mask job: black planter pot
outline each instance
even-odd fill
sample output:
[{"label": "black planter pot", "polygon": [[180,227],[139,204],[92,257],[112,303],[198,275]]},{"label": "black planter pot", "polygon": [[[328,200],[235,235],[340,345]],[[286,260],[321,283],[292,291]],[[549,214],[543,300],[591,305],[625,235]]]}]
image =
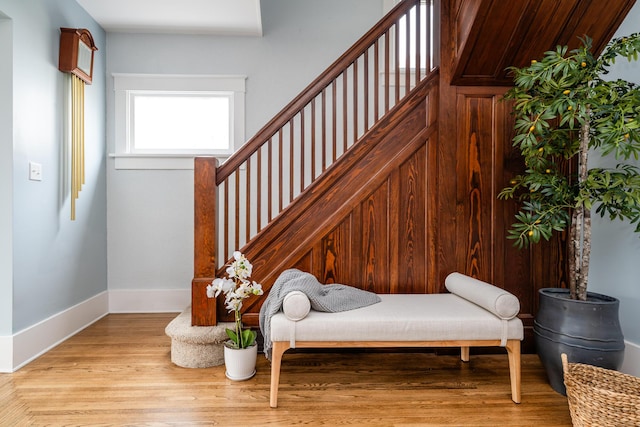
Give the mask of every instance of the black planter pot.
[{"label": "black planter pot", "polygon": [[554,288],[544,288],[539,290],[539,309],[534,322],[534,333],[537,352],[545,369],[552,388],[557,392],[566,395],[560,354],[566,353],[571,363],[582,363],[617,370],[624,359],[624,340],[619,321],[619,300],[605,295],[588,292],[586,301],[570,300],[568,289]]}]

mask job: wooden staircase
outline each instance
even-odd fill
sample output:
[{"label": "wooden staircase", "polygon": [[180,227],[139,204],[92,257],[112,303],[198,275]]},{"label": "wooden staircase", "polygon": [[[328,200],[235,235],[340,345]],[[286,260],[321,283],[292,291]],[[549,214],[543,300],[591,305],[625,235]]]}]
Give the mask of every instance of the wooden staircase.
[{"label": "wooden staircase", "polygon": [[[195,166],[195,236],[196,254],[192,296],[194,325],[207,325],[228,318],[219,300],[217,310],[205,294],[206,285],[218,274],[233,250],[240,249],[254,264],[254,277],[267,290],[284,269],[296,267],[312,272],[325,282],[340,282],[385,293],[399,274],[382,254],[399,253],[388,246],[426,248],[426,237],[416,229],[426,227],[423,201],[426,188],[426,165],[424,157],[426,143],[437,134],[436,118],[438,72],[432,62],[431,8],[416,0],[405,0],[397,6],[225,163],[218,167],[214,158],[197,158]],[[401,212],[412,221],[410,242],[400,241],[402,230],[379,226],[385,221],[400,223]],[[245,323],[256,325],[261,299],[255,298],[243,306]],[[409,281],[427,283],[426,269],[417,269]],[[363,204],[375,202],[377,206],[363,218]],[[400,168],[422,176],[397,178]],[[409,204],[399,196],[401,190],[408,192]],[[336,243],[337,233],[345,232],[344,241]],[[386,277],[377,276],[384,264]],[[382,188],[389,194],[381,197]],[[358,240],[365,246],[356,248]]]},{"label": "wooden staircase", "polygon": [[[509,105],[500,99],[510,84],[503,67],[537,57],[557,44],[571,44],[588,29],[596,47],[602,49],[633,4],[633,0],[545,2],[504,2],[497,0],[435,0],[431,7],[421,6],[421,0],[404,0],[311,84],[222,166],[212,158],[195,159],[195,252],[192,297],[193,325],[211,325],[230,318],[220,301],[206,299],[205,288],[219,274],[235,248],[244,252],[254,265],[254,278],[268,290],[282,270],[295,267],[312,273],[325,283],[343,283],[380,293],[431,293],[443,291],[443,278],[455,270],[505,288],[519,297],[526,334],[524,349],[530,351],[530,329],[537,306],[538,288],[565,285],[564,236],[520,252],[504,238],[516,210],[515,204],[496,200],[496,195],[523,166],[511,148],[513,125]],[[245,323],[256,326],[263,297],[250,299],[243,309]],[[534,37],[539,26],[545,27],[545,37]],[[549,9],[553,8],[554,25],[548,25]],[[600,3],[607,3],[606,14]]]}]

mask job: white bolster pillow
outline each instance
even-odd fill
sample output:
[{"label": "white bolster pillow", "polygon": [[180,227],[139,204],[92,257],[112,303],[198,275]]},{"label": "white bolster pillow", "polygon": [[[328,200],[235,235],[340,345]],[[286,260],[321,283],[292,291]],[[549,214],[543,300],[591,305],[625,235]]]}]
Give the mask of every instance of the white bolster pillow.
[{"label": "white bolster pillow", "polygon": [[485,282],[476,279],[459,273],[450,273],[445,280],[445,285],[448,291],[461,297],[489,311],[501,319],[508,320],[513,318],[519,313],[520,305],[518,298],[514,295],[502,289]]},{"label": "white bolster pillow", "polygon": [[291,291],[284,297],[282,307],[285,317],[292,321],[298,321],[304,319],[310,311],[311,305],[309,300],[306,294],[300,291]]}]

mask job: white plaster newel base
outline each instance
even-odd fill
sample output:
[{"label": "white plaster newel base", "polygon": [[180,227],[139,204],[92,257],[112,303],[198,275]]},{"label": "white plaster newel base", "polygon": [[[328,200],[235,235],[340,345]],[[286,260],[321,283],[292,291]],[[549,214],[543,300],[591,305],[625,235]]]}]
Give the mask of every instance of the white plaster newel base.
[{"label": "white plaster newel base", "polygon": [[221,323],[216,326],[191,326],[191,307],[190,306],[167,325],[165,332],[171,339],[171,361],[176,365],[187,368],[203,368],[220,365],[224,364],[224,355],[223,350],[224,342],[229,339],[224,329],[233,325],[232,323]]}]

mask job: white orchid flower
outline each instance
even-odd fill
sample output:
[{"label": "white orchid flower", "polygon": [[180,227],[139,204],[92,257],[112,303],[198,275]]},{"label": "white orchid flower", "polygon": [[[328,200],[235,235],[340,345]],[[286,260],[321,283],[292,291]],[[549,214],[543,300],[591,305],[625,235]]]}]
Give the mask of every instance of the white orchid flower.
[{"label": "white orchid flower", "polygon": [[264,291],[263,293],[262,285],[254,281],[252,283],[252,293],[255,295],[263,295]]},{"label": "white orchid flower", "polygon": [[[210,297],[217,297],[221,292],[225,294],[230,291],[235,287],[235,284],[231,279],[217,278],[213,280],[212,284],[207,287],[207,295]],[[213,296],[210,295],[210,292],[213,293]]]},{"label": "white orchid flower", "polygon": [[244,298],[248,297],[251,293],[251,285],[250,283],[246,281],[242,281],[236,290],[236,293],[243,298]]},{"label": "white orchid flower", "polygon": [[218,295],[216,295],[216,290],[212,284],[209,284],[206,289],[206,293],[208,298],[214,298]]},{"label": "white orchid flower", "polygon": [[251,276],[252,272],[252,265],[243,254],[236,250],[233,255],[234,256],[234,260],[231,264],[226,270],[228,276],[239,279],[246,279]]},{"label": "white orchid flower", "polygon": [[[245,348],[255,342],[255,332],[252,339],[245,341],[243,339],[242,315],[240,311],[243,305],[243,300],[253,295],[263,295],[262,286],[254,281],[248,280],[252,273],[253,266],[243,254],[239,251],[234,251],[233,255],[234,261],[226,268],[227,278],[215,278],[211,284],[207,286],[206,290],[208,298],[214,298],[224,292],[225,298],[225,306],[229,312],[234,312],[235,316],[235,332],[229,335],[232,340],[238,348]],[[231,329],[227,329],[228,334]]]},{"label": "white orchid flower", "polygon": [[226,301],[226,306],[227,310],[239,312],[239,311],[242,307],[242,298],[237,298],[239,297],[235,296],[234,297],[227,300]]}]

